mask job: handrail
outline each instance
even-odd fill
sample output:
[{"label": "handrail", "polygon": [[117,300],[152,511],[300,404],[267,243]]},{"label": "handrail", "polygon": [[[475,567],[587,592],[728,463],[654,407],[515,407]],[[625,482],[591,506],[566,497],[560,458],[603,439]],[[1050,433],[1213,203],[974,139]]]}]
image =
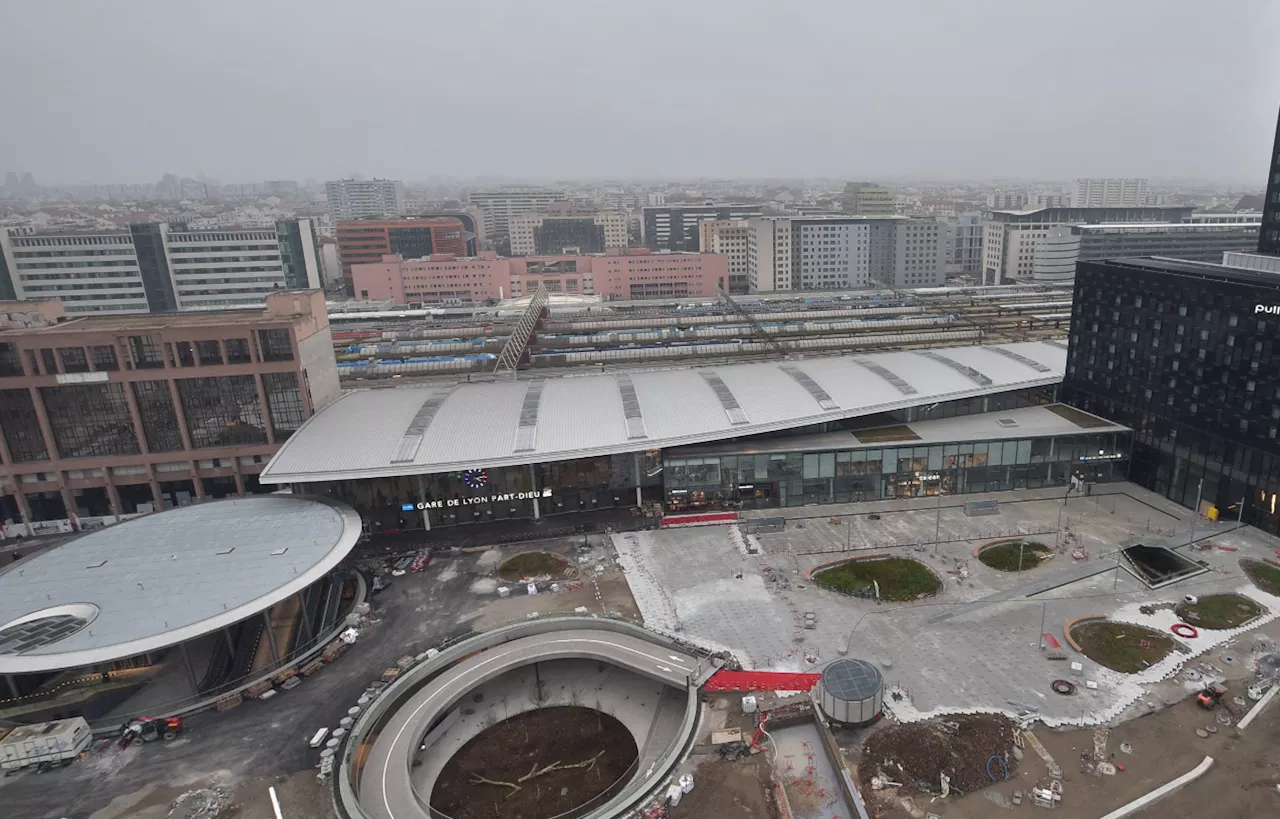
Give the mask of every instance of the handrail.
[{"label": "handrail", "polygon": [[[485,632],[473,632],[439,644],[437,654],[423,660],[384,689],[358,716],[346,736],[342,737],[335,761],[334,808],[345,819],[372,819],[360,808],[358,750],[377,735],[386,717],[425,684],[462,659],[478,651],[525,637],[591,623],[593,627],[618,633],[638,634],[649,640],[657,639],[702,658],[694,676],[699,677],[705,669],[702,664],[716,653],[670,634],[617,617],[594,615],[560,615],[553,617],[512,621]],[[696,680],[691,679],[689,703],[677,742],[683,737],[687,751],[689,738],[683,733],[695,725],[700,709],[696,691]],[[588,818],[603,819],[610,814],[599,811],[613,810],[609,803]],[[666,770],[656,773],[644,781],[658,782]],[[620,795],[627,795],[625,788]]]}]

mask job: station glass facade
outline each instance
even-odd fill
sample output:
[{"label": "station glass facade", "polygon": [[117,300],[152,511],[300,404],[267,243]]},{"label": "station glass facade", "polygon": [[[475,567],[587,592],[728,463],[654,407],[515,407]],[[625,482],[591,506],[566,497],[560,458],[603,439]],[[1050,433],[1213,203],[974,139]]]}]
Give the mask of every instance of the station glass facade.
[{"label": "station glass facade", "polygon": [[668,513],[700,509],[768,508],[906,498],[1066,486],[1073,476],[1088,482],[1124,481],[1128,466],[1129,433],[1106,432],[1090,434],[923,445],[891,445],[880,448],[808,451],[801,449],[754,454],[730,454],[681,457],[681,450],[670,450],[664,458],[664,484]]}]

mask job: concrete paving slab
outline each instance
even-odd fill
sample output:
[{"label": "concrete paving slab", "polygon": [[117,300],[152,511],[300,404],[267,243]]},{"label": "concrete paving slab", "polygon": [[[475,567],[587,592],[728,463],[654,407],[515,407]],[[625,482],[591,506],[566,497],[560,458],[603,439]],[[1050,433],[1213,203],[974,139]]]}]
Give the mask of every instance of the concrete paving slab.
[{"label": "concrete paving slab", "polygon": [[[942,508],[942,529],[953,542],[931,545],[938,510],[907,502],[848,505],[844,518],[858,521],[866,549],[921,560],[947,579],[939,596],[913,604],[885,604],[851,598],[818,588],[804,580],[808,568],[841,555],[810,555],[805,551],[844,534],[829,507],[767,511],[822,515],[818,518],[789,515],[787,531],[756,535],[766,550],[759,556],[742,555],[723,526],[614,535],[614,542],[643,616],[673,623],[691,639],[732,650],[748,669],[817,670],[843,652],[878,664],[889,686],[901,686],[906,698],[890,705],[897,717],[910,720],[953,711],[1016,713],[1031,705],[1051,724],[1107,722],[1144,695],[1144,687],[1172,675],[1194,655],[1176,655],[1136,676],[1114,673],[1067,649],[1070,659],[1083,663],[1082,677],[1100,685],[1067,698],[1052,693],[1049,682],[1070,674],[1067,662],[1049,660],[1039,646],[1043,630],[1062,636],[1063,625],[1071,618],[1096,613],[1164,629],[1167,624],[1138,612],[1143,603],[1180,600],[1184,594],[1238,591],[1259,600],[1270,611],[1246,632],[1280,614],[1280,599],[1254,589],[1237,566],[1239,558],[1274,556],[1276,539],[1250,528],[1197,526],[1197,536],[1239,550],[1192,552],[1211,572],[1154,592],[1098,554],[1113,553],[1123,541],[1148,531],[1191,537],[1189,513],[1138,487],[1124,483],[1100,498],[1062,500],[1041,490],[1000,494],[1002,515],[983,518],[966,518],[961,507]],[[1062,553],[1024,573],[997,572],[971,557],[975,546],[1018,526],[1048,528],[1051,535],[1031,538],[1053,547],[1059,510],[1063,518]],[[1191,647],[1196,655],[1232,638],[1216,631]],[[796,631],[796,618],[806,610],[817,614],[817,628]],[[1091,559],[1075,563],[1066,544],[1084,544]],[[887,506],[880,521],[866,519],[868,508]],[[903,538],[926,546],[900,547]]]}]

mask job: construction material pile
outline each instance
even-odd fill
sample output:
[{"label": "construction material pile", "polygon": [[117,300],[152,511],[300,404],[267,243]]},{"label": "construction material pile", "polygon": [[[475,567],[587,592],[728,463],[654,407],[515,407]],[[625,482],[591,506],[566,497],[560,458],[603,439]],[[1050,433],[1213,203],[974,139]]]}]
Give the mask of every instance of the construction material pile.
[{"label": "construction material pile", "polygon": [[217,785],[210,788],[184,792],[175,801],[168,815],[169,819],[211,819],[221,814],[231,806],[231,793],[224,787]]},{"label": "construction material pile", "polygon": [[864,744],[860,773],[865,786],[869,787],[873,776],[898,784],[908,791],[939,793],[949,789],[953,793],[966,793],[975,791],[1012,776],[1017,762],[1014,750],[1014,723],[1006,718],[992,715],[958,715],[921,722],[892,725],[873,733]]}]

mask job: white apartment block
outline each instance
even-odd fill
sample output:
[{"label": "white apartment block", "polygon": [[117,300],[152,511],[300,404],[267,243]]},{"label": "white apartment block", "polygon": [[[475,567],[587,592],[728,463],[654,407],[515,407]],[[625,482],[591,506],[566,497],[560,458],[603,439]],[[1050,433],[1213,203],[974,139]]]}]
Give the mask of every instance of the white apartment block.
[{"label": "white apartment block", "polygon": [[666,194],[659,192],[649,192],[646,197],[646,205],[652,207],[660,207],[666,205]]},{"label": "white apartment block", "polygon": [[[173,289],[180,309],[221,309],[262,304],[266,291],[286,288],[277,230],[241,230],[191,231],[180,225],[173,225],[166,232],[165,247]],[[320,284],[318,274],[314,286]]]},{"label": "white apartment block", "polygon": [[1079,178],[1072,183],[1070,193],[1070,207],[1139,207],[1149,204],[1149,193],[1148,180],[1144,178]]},{"label": "white apartment block", "polygon": [[792,219],[780,217],[760,217],[747,220],[749,228],[748,250],[748,284],[750,292],[768,292],[793,290]]},{"label": "white apartment block", "polygon": [[470,194],[468,202],[484,213],[485,234],[484,238],[490,240],[509,237],[510,219],[523,214],[542,212],[555,202],[565,201],[567,196],[561,191],[527,188],[492,191],[477,191]]},{"label": "white apartment block", "polygon": [[19,235],[0,229],[0,245],[15,298],[19,300],[62,298],[66,312],[148,313],[149,307],[133,239],[128,231]]},{"label": "white apartment block", "polygon": [[626,249],[629,245],[630,216],[621,212],[599,212],[573,215],[527,213],[514,216],[508,222],[508,235],[511,256],[524,256],[540,254],[559,254],[566,251],[566,246],[538,248],[537,231],[549,222],[560,221],[564,222],[592,220],[592,225],[603,228],[603,246],[598,248],[583,246],[587,243],[580,240],[574,244],[577,253],[600,252],[609,249]]},{"label": "white apartment block", "polygon": [[402,215],[405,211],[405,194],[403,185],[400,181],[379,179],[369,180],[348,179],[326,182],[325,187],[329,213],[334,222],[359,219],[386,218]]},{"label": "white apartment block", "polygon": [[72,232],[68,231],[15,235],[0,230],[0,246],[15,299],[61,298],[68,313],[101,313],[124,314],[180,310],[224,309],[264,305],[266,294],[275,290],[321,288],[320,261],[310,219],[286,220],[269,229],[191,230],[184,224],[140,223],[119,231]]},{"label": "white apartment block", "polygon": [[997,191],[986,195],[986,207],[993,210],[1011,210],[1025,207],[1029,201],[1027,193],[1016,191]]},{"label": "white apartment block", "polygon": [[748,248],[750,241],[750,228],[747,220],[713,220],[699,223],[699,233],[700,237],[699,250],[705,253],[715,253],[727,256],[729,276],[728,287],[730,293],[749,293]]},{"label": "white apartment block", "polygon": [[883,282],[897,288],[933,287],[944,284],[949,250],[949,233],[945,225],[934,219],[908,219],[897,222],[894,265],[892,281]]},{"label": "white apartment block", "polygon": [[842,290],[868,287],[870,280],[869,225],[851,220],[835,220],[791,220],[796,224],[793,233],[793,254],[799,261],[792,267],[797,275],[793,283],[796,288],[806,290]]},{"label": "white apartment block", "polygon": [[984,270],[994,272],[989,282],[984,279],[986,284],[1000,284],[1010,279],[1031,279],[1034,269],[1036,246],[1058,222],[1029,223],[1005,223],[988,221],[984,223],[984,231],[982,244],[984,260]]},{"label": "white apartment block", "polygon": [[761,217],[747,220],[747,284],[751,292],[802,290],[842,290],[868,287],[871,280],[871,226],[875,220],[844,216],[831,218],[817,217]]}]

